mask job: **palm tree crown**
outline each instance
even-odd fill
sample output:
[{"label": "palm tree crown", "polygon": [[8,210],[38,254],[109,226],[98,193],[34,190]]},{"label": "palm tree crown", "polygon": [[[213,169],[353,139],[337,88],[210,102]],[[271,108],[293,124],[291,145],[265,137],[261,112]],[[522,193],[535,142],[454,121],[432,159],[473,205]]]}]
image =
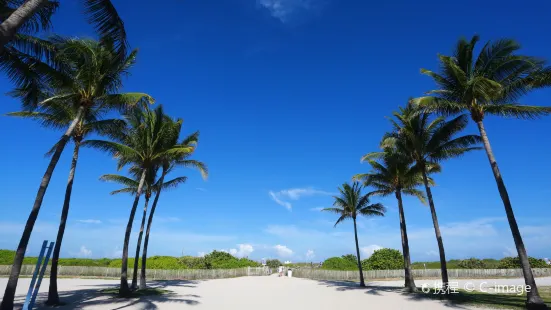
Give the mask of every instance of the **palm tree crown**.
[{"label": "palm tree crown", "polygon": [[326,208],[322,210],[339,214],[340,216],[335,225],[335,226],[347,219],[356,219],[358,215],[367,216],[383,216],[386,210],[384,206],[379,203],[371,204],[369,198],[369,194],[362,194],[362,187],[358,182],[354,182],[352,185],[345,183],[339,188],[340,196],[334,196],[334,207],[330,208]]},{"label": "palm tree crown", "polygon": [[459,41],[452,56],[439,55],[441,74],[423,68],[421,72],[433,78],[440,89],[427,92],[432,96],[417,98],[414,102],[420,104],[429,110],[448,115],[468,111],[475,122],[481,121],[486,114],[520,118],[533,118],[551,113],[551,108],[518,104],[517,100],[523,95],[536,88],[545,87],[551,85],[551,69],[545,67],[544,61],[534,57],[522,55],[515,53],[521,48],[518,43],[510,39],[505,39],[486,43],[476,58],[474,54],[475,45],[479,40],[479,36],[474,36],[469,43],[464,38]]}]

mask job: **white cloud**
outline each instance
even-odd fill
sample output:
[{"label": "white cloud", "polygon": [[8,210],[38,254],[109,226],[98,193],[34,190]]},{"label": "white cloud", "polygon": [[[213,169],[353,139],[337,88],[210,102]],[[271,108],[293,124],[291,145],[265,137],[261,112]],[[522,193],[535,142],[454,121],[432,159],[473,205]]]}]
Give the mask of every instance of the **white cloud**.
[{"label": "white cloud", "polygon": [[285,207],[286,209],[291,210],[292,210],[292,205],[288,202],[283,201],[279,199],[275,193],[271,191],[269,191],[269,194],[274,201],[278,204]]},{"label": "white cloud", "polygon": [[288,21],[290,17],[300,11],[307,11],[311,10],[315,8],[316,0],[257,0],[257,3],[264,8],[268,10],[273,17],[278,19],[284,23]]},{"label": "white cloud", "polygon": [[377,250],[382,249],[382,247],[378,245],[371,245],[364,247],[360,248],[360,250],[362,253],[362,259],[364,259],[368,258]]},{"label": "white cloud", "polygon": [[295,188],[282,190],[277,192],[269,191],[270,197],[277,203],[285,207],[286,209],[291,210],[293,205],[287,200],[298,200],[302,197],[308,196],[325,195],[332,195],[332,193],[320,190],[317,190],[311,187],[306,188]]},{"label": "white cloud", "polygon": [[518,255],[518,253],[516,249],[509,247],[505,247],[506,250],[503,253],[504,256],[507,257],[517,257]]},{"label": "white cloud", "polygon": [[92,251],[85,247],[86,246],[81,246],[80,249],[80,251],[76,252],[71,252],[71,255],[73,255],[77,257],[90,257],[92,255]]},{"label": "white cloud", "polygon": [[313,259],[315,256],[315,252],[312,250],[307,250],[307,251],[305,255],[306,259]]},{"label": "white cloud", "polygon": [[286,246],[282,245],[276,245],[272,248],[274,248],[276,252],[279,257],[290,257],[293,255],[293,251]]},{"label": "white cloud", "polygon": [[254,249],[253,245],[249,244],[237,244],[237,250],[236,248],[232,248],[228,250],[223,249],[219,251],[225,252],[237,257],[248,257],[254,250]]},{"label": "white cloud", "polygon": [[198,252],[198,257],[203,257],[207,254],[205,252]]},{"label": "white cloud", "polygon": [[102,222],[101,220],[91,219],[86,219],[84,220],[78,220],[76,221],[80,223],[93,224],[101,224]]},{"label": "white cloud", "polygon": [[426,255],[429,256],[437,256],[440,254],[436,251],[434,250],[430,250],[426,252]]}]

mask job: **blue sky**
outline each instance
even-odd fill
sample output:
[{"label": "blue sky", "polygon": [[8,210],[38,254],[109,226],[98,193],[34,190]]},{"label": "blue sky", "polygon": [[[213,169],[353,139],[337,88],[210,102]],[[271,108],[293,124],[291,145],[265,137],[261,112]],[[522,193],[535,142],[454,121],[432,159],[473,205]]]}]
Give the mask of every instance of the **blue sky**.
[{"label": "blue sky", "polygon": [[[434,87],[432,81],[419,73],[419,68],[437,69],[437,53],[450,53],[458,37],[480,34],[483,41],[504,37],[517,38],[526,54],[551,58],[551,45],[547,37],[551,22],[547,17],[551,3],[533,0],[520,7],[512,1],[463,1],[461,6],[433,1],[370,2],[345,0],[193,0],[185,1],[164,1],[158,5],[115,1],[125,22],[132,46],[140,49],[138,62],[124,86],[127,91],[146,91],[172,115],[184,118],[186,133],[201,130],[201,141],[195,157],[208,164],[211,174],[205,182],[196,171],[180,170],[173,175],[189,175],[189,183],[174,191],[163,193],[157,211],[150,244],[151,255],[196,255],[216,249],[254,258],[273,257],[294,261],[317,261],[355,251],[351,222],[333,229],[335,216],[317,211],[330,205],[337,187],[356,173],[368,171],[368,166],[359,162],[361,155],[376,150],[381,135],[391,127],[385,117],[412,96],[417,96]],[[501,202],[484,152],[477,152],[445,163],[433,191],[448,258],[513,256],[514,246]],[[551,230],[550,183],[551,166],[544,161],[551,157],[551,147],[545,134],[551,132],[551,118],[529,121],[487,118],[486,127],[507,185],[529,255],[550,258]],[[70,217],[61,256],[110,257],[119,256],[132,197],[108,195],[117,185],[98,182],[99,175],[116,172],[115,162],[106,155],[87,148],[81,152],[71,204]],[[1,116],[0,125],[3,168],[1,195],[0,248],[15,249],[47,162],[43,155],[60,135],[33,122]],[[70,161],[71,144],[55,171],[29,245],[29,255],[38,253],[42,239],[55,239]],[[384,218],[362,219],[359,224],[360,245],[365,256],[378,247],[400,248],[398,216],[394,198],[377,199],[390,209]],[[428,208],[411,199],[404,200],[413,260],[437,260],[437,249]],[[69,36],[93,36],[91,27],[85,23],[79,1],[64,1],[54,19],[55,31]],[[522,104],[549,105],[551,91],[543,90],[521,99]],[[0,114],[18,110],[18,102],[4,96]],[[10,91],[10,84],[2,76],[0,92]],[[477,133],[473,125],[465,133]]]}]

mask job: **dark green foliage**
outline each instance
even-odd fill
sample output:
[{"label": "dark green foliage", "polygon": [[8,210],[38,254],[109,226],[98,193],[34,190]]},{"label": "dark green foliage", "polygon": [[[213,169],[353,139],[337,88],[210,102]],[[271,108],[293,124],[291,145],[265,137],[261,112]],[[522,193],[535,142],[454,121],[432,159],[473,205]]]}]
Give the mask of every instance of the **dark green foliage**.
[{"label": "dark green foliage", "polygon": [[[227,269],[247,267],[257,267],[261,265],[257,262],[246,258],[237,258],[226,252],[214,251],[204,257],[199,257],[185,256],[180,258],[168,256],[159,256],[147,257],[147,269],[163,269],[167,270],[184,269]],[[89,266],[100,267],[121,268],[122,263],[122,259],[112,259],[106,258],[96,259],[74,258],[62,258],[58,260],[60,266]],[[0,250],[0,265],[12,265],[15,254],[15,251],[5,250]],[[37,261],[37,257],[25,257],[24,262],[25,265],[35,265]],[[134,258],[129,258],[128,263],[131,267],[134,263]],[[141,258],[137,265],[141,268]],[[280,263],[277,266],[281,265],[281,262],[274,260]]]},{"label": "dark green foliage", "polygon": [[462,260],[458,263],[458,267],[462,269],[486,269],[486,265],[482,260],[475,258],[470,258],[468,259]]},{"label": "dark green foliage", "polygon": [[404,259],[400,251],[394,249],[384,248],[385,249],[376,250],[371,256],[371,257],[361,262],[363,267],[370,270],[396,270],[404,268]]},{"label": "dark green foliage", "polygon": [[252,267],[257,267],[261,265],[254,261],[250,260],[246,258],[241,258],[239,259],[235,257],[228,253],[220,251],[214,251],[211,253],[207,254],[204,258],[208,269],[226,269],[247,267],[251,266]]},{"label": "dark green foliage", "polygon": [[[519,257],[506,257],[502,259],[501,259],[497,267],[499,269],[508,269],[521,268]],[[532,257],[528,257],[530,265],[533,268],[550,268],[550,266],[542,259],[537,259]]]},{"label": "dark green foliage", "polygon": [[342,258],[354,264],[357,264],[357,256],[353,254],[346,254],[348,255],[343,255]]},{"label": "dark green foliage", "polygon": [[267,260],[266,263],[267,266],[273,269],[277,269],[278,267],[283,265],[283,263],[277,259],[269,259],[271,260]]},{"label": "dark green foliage", "polygon": [[349,260],[342,257],[333,257],[327,259],[323,262],[322,269],[331,270],[358,270],[357,262],[353,262]]}]

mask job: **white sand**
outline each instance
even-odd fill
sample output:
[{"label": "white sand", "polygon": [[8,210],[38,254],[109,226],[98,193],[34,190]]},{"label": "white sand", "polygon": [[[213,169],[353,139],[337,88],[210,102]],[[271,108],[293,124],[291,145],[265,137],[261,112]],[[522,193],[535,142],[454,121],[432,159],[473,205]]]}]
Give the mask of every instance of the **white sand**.
[{"label": "white sand", "polygon": [[[402,294],[399,288],[404,281],[384,281],[367,283],[370,287],[361,289],[352,283],[331,282],[272,276],[265,277],[247,277],[202,281],[152,281],[151,286],[164,288],[175,293],[158,296],[151,296],[126,300],[114,299],[104,295],[98,296],[98,290],[116,286],[119,281],[113,280],[79,279],[59,279],[60,296],[70,304],[56,309],[180,309],[184,308],[217,310],[224,309],[236,309],[245,310],[249,309],[284,310],[298,309],[303,310],[314,309],[318,310],[355,309],[369,308],[374,309],[449,309],[450,305],[435,300],[421,299]],[[460,280],[460,285],[471,282],[478,287],[481,282],[488,282],[491,287],[494,282],[502,284],[523,284],[523,279],[501,279],[497,280]],[[15,309],[20,309],[31,279],[24,278],[19,281],[16,299],[18,305]],[[41,310],[41,303],[45,300],[48,288],[48,279],[43,279],[37,304]],[[551,285],[551,278],[537,278],[538,285]],[[3,293],[8,278],[0,278],[0,292]],[[424,283],[433,284],[435,280],[415,280],[418,287]],[[470,309],[461,305],[460,309]]]}]

